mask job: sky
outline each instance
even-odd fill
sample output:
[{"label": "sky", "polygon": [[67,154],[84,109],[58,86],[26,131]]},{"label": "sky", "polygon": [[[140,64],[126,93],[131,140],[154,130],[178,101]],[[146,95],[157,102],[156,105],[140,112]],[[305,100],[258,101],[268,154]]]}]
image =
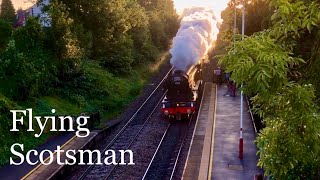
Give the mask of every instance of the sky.
[{"label": "sky", "polygon": [[222,10],[223,11],[226,8],[229,1],[230,0],[174,0],[175,6],[178,12],[182,12],[184,8],[189,8],[195,6],[208,7],[214,9],[214,11],[218,14],[216,15],[220,15]]},{"label": "sky", "polygon": [[[28,1],[31,1],[29,0],[11,0],[14,6],[14,7],[16,10],[20,8],[25,9],[26,9],[32,6],[34,4]],[[0,4],[2,1],[3,0],[0,0]]]}]

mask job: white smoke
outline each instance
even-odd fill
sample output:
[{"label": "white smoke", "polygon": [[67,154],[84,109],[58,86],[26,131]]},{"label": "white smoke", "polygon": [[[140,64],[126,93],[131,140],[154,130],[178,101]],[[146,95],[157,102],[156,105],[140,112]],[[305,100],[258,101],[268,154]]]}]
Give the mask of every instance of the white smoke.
[{"label": "white smoke", "polygon": [[213,10],[202,7],[196,7],[194,8],[186,9],[182,14],[183,19],[181,21],[181,25],[176,36],[173,40],[173,47],[169,50],[172,57],[170,61],[172,65],[175,69],[179,70],[186,71],[190,66],[198,64],[199,61],[205,57],[210,49],[217,38],[217,34],[219,33],[218,26],[219,21],[218,21]]}]

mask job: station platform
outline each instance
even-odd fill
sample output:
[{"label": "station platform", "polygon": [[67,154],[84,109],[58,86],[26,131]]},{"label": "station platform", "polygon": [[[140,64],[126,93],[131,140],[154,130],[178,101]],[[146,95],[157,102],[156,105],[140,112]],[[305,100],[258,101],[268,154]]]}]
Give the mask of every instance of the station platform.
[{"label": "station platform", "polygon": [[192,141],[189,148],[188,157],[186,161],[182,179],[187,180],[192,180],[196,179],[203,180],[209,179],[218,180],[248,180],[253,179],[255,174],[263,172],[257,167],[258,158],[256,154],[257,149],[254,143],[256,135],[247,103],[244,99],[243,126],[243,137],[244,141],[243,160],[239,160],[239,145],[240,123],[240,96],[235,97],[225,96],[224,95],[228,88],[224,86],[218,86],[212,83],[206,83],[205,86],[201,104],[199,111],[195,129],[193,135]]}]

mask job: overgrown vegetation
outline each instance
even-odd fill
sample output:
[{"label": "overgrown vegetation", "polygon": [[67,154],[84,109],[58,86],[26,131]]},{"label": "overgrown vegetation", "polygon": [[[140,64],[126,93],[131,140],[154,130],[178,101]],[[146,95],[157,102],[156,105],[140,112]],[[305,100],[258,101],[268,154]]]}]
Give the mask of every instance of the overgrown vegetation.
[{"label": "overgrown vegetation", "polygon": [[11,1],[12,0],[2,0],[1,6],[0,9],[1,9],[0,14],[0,18],[4,20],[9,22],[10,23],[14,23],[16,15],[15,14],[15,10]]},{"label": "overgrown vegetation", "polygon": [[[258,165],[264,169],[266,173],[274,179],[320,179],[320,123],[319,104],[320,92],[318,75],[320,56],[319,52],[320,14],[319,10],[320,6],[319,1],[301,0],[257,0],[245,5],[249,10],[246,16],[246,27],[247,35],[243,40],[237,35],[234,43],[231,34],[232,28],[231,24],[233,4],[229,3],[229,8],[225,12],[227,16],[224,35],[220,36],[220,41],[226,42],[220,47],[220,62],[226,66],[228,72],[232,72],[232,77],[239,85],[243,84],[245,94],[251,96],[255,110],[264,120],[266,126],[259,135],[256,141],[259,151],[260,159]],[[255,13],[249,12],[251,7],[255,8]],[[222,48],[229,45],[226,52]],[[242,14],[238,12],[238,20]],[[264,18],[263,14],[267,15],[268,19]],[[268,6],[259,6],[263,4]]]},{"label": "overgrown vegetation", "polygon": [[[22,126],[19,132],[14,134],[9,131],[12,126],[12,118],[10,110],[32,108],[35,115],[48,115],[51,109],[56,109],[57,115],[68,115],[77,116],[81,113],[101,112],[103,119],[115,116],[139,94],[141,89],[155,71],[148,66],[157,62],[161,52],[166,51],[179,26],[178,17],[175,11],[171,0],[162,1],[158,0],[143,1],[129,0],[51,0],[49,5],[43,9],[48,15],[49,19],[40,19],[36,17],[29,17],[25,25],[15,29],[11,27],[13,22],[1,14],[0,25],[0,115],[1,122],[0,129],[1,134],[0,143],[0,165],[6,163],[10,156],[10,148],[12,144],[17,142],[25,144],[27,149],[33,148],[48,138],[49,134],[38,139],[33,137],[31,133],[26,133],[26,126]],[[43,20],[50,22],[50,27],[41,26]],[[38,1],[39,6],[44,2]],[[1,12],[8,12],[2,9]]]}]

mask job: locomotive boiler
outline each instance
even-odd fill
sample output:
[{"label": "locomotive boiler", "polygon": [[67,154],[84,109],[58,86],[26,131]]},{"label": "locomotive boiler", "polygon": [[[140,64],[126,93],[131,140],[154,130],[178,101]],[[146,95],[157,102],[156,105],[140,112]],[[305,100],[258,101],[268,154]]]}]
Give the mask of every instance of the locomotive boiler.
[{"label": "locomotive boiler", "polygon": [[177,70],[179,69],[173,69],[172,73],[168,75],[164,83],[164,88],[167,92],[162,104],[161,112],[167,117],[171,119],[181,120],[182,119],[186,119],[190,118],[192,114],[196,111],[198,105],[199,95],[201,91],[202,83],[202,79],[201,75],[202,73],[201,64],[189,67],[187,71]]}]

